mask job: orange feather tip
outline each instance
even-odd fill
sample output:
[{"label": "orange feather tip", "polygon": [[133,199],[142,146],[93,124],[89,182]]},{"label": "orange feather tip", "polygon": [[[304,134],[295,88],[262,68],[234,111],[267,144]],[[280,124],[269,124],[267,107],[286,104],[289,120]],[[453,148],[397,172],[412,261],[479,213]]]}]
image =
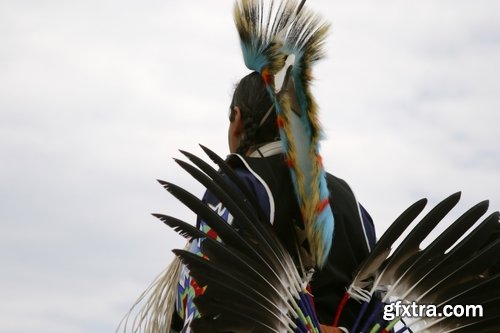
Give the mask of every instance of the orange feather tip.
[{"label": "orange feather tip", "polygon": [[264,68],[261,73],[261,75],[266,85],[267,86],[271,86],[269,85],[273,84],[273,75],[270,74],[268,69],[266,68]]},{"label": "orange feather tip", "polygon": [[328,198],[323,200],[318,204],[317,210],[318,212],[322,212],[329,204],[329,200]]},{"label": "orange feather tip", "polygon": [[277,124],[279,128],[283,128],[284,124],[284,121],[281,115],[278,115],[277,118]]},{"label": "orange feather tip", "polygon": [[317,160],[320,166],[323,167],[323,161],[322,156],[318,154],[317,156]]}]

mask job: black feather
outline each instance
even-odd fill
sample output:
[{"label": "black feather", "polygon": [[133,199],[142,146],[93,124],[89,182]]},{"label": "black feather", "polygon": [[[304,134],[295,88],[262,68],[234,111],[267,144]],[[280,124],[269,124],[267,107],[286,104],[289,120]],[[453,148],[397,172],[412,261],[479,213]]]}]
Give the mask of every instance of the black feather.
[{"label": "black feather", "polygon": [[[432,260],[427,267],[423,267],[415,273],[418,283],[411,292],[410,300],[419,298],[423,303],[433,303],[439,301],[440,295],[434,293],[427,295],[425,292],[450,276],[450,273],[462,266],[465,260],[475,254],[479,248],[482,240],[486,239],[491,231],[495,228],[498,221],[498,211],[489,216],[466,237],[444,256],[440,258]],[[448,286],[453,289],[457,284],[456,282],[464,282],[462,281],[456,281],[448,279]],[[467,276],[473,276],[467,270],[462,272]],[[448,289],[444,287],[442,290],[443,294]]]},{"label": "black feather", "polygon": [[189,224],[183,221],[173,217],[167,215],[159,214],[151,214],[159,219],[167,225],[173,229],[181,235],[186,238],[199,238],[206,237],[205,233]]},{"label": "black feather", "polygon": [[370,254],[361,265],[355,278],[351,284],[349,293],[354,294],[357,288],[364,288],[371,284],[384,260],[389,256],[392,247],[394,243],[408,227],[411,223],[421,212],[424,208],[427,202],[427,199],[421,199],[405,210],[386,231],[378,241]]},{"label": "black feather", "polygon": [[384,268],[379,279],[380,285],[390,285],[395,281],[397,269],[418,252],[420,243],[425,239],[434,228],[450,211],[458,202],[460,198],[460,192],[457,192],[442,201],[431,210],[415,227],[401,243],[390,257],[384,264]]},{"label": "black feather", "polygon": [[461,216],[429,245],[423,250],[419,252],[397,269],[396,273],[398,280],[392,286],[392,290],[387,296],[400,293],[405,294],[412,286],[412,281],[418,281],[420,277],[415,273],[427,271],[431,270],[429,263],[437,259],[441,258],[445,255],[445,251],[455,244],[462,235],[469,230],[488,209],[488,201],[483,201],[470,209]]},{"label": "black feather", "polygon": [[[249,313],[253,316],[258,316],[260,313],[259,319],[269,323],[284,320],[282,310],[287,308],[282,300],[278,291],[272,292],[266,291],[266,286],[262,285],[261,280],[256,280],[245,274],[235,271],[233,275],[210,261],[199,256],[186,251],[178,250],[174,250],[175,254],[182,259],[189,269],[191,275],[201,287],[208,286],[203,295],[197,298],[217,300],[236,307],[240,303],[252,309]],[[210,307],[197,307],[202,315],[208,315],[212,314]]]},{"label": "black feather", "polygon": [[[282,267],[280,278],[284,279],[284,274],[289,275],[288,270],[293,268],[290,260],[283,262],[283,258],[273,255],[275,252],[284,253],[283,249],[277,251],[273,251],[269,247],[265,247],[267,251],[263,251],[258,249],[246,239],[243,238],[239,232],[228,224],[218,215],[200,200],[190,193],[183,189],[173,184],[163,181],[159,181],[162,185],[167,190],[205,221],[208,226],[216,232],[223,242],[230,246],[240,248],[240,251],[249,257],[262,262],[270,268],[274,265],[276,267]],[[244,227],[254,228],[257,224],[248,223],[244,224],[248,219],[244,219],[240,221],[237,221],[239,226]],[[280,242],[274,242],[274,248],[278,248],[281,246]],[[268,225],[266,234],[272,234],[272,231]],[[264,245],[265,243],[260,244]]]}]

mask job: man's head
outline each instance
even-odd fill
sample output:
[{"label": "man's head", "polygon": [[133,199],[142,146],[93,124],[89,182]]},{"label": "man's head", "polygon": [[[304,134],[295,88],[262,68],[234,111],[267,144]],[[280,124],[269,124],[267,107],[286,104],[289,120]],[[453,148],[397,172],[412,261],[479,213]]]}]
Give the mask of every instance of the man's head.
[{"label": "man's head", "polygon": [[256,72],[252,73],[244,77],[238,84],[234,92],[230,108],[229,118],[230,122],[228,133],[228,142],[231,153],[247,154],[253,150],[256,146],[279,139],[279,133],[276,121],[276,114],[273,103],[262,78],[260,74]]}]

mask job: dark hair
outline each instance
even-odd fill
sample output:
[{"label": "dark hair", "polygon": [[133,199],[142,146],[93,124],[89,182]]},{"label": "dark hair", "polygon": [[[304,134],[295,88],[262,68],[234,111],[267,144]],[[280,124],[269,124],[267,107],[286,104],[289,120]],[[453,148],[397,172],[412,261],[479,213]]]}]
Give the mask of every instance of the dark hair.
[{"label": "dark hair", "polygon": [[230,108],[230,121],[234,121],[234,107],[239,106],[244,127],[244,136],[240,142],[237,152],[244,155],[250,147],[277,140],[279,137],[278,127],[276,121],[276,113],[273,107],[273,102],[268,92],[264,82],[260,74],[256,72],[252,73],[244,77],[238,84],[234,92]]}]

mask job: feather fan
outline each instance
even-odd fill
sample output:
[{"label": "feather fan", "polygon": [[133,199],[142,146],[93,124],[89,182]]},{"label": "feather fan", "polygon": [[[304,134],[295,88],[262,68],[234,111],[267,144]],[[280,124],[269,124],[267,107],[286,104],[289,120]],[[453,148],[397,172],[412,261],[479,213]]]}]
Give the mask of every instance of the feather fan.
[{"label": "feather fan", "polygon": [[177,186],[167,182],[159,181],[165,188],[193,211],[217,233],[223,243],[218,242],[209,237],[202,238],[200,231],[186,223],[172,217],[156,214],[165,223],[184,236],[200,239],[203,258],[184,250],[174,250],[175,253],[189,269],[190,273],[199,286],[206,287],[204,294],[195,299],[195,303],[201,315],[199,319],[194,320],[191,327],[196,332],[220,332],[224,331],[239,332],[319,332],[319,324],[313,310],[310,296],[305,289],[309,278],[300,274],[291,257],[274,234],[268,221],[261,219],[247,197],[243,194],[245,190],[236,186],[194,155],[183,152],[199,169],[185,162],[176,160],[176,162],[215,195],[230,212],[233,217],[233,224],[229,225],[216,213],[194,196]]}]

